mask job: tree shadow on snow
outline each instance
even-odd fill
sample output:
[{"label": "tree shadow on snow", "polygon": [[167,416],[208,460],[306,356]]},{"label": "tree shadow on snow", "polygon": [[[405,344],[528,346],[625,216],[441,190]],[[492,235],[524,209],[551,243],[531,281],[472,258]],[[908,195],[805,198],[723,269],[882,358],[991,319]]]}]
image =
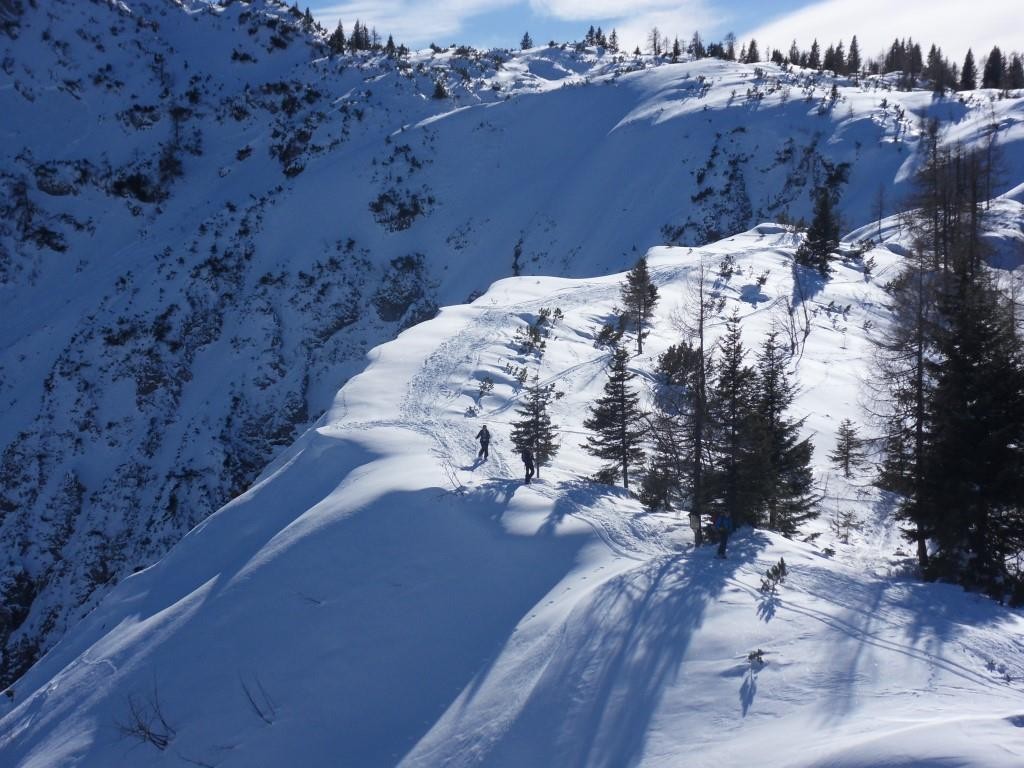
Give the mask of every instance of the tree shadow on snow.
[{"label": "tree shadow on snow", "polygon": [[794,309],[804,303],[809,302],[824,289],[827,279],[816,269],[804,266],[793,261],[792,268],[793,287],[791,303]]},{"label": "tree shadow on snow", "polygon": [[[571,613],[556,651],[518,716],[487,761],[492,766],[630,766],[640,761],[649,726],[667,686],[677,681],[681,665],[695,633],[701,628],[708,605],[717,599],[740,565],[755,561],[758,552],[767,544],[767,538],[754,530],[735,537],[727,560],[716,559],[710,546],[685,554],[664,555],[610,580]],[[757,686],[747,685],[748,709]]]}]

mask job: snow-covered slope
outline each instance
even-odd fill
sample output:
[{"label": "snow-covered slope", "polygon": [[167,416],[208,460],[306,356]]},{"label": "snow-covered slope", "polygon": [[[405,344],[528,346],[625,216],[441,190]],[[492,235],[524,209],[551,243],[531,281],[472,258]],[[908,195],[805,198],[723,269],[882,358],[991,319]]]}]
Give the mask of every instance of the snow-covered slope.
[{"label": "snow-covered slope", "polygon": [[[802,388],[795,408],[814,439],[817,477],[826,490],[821,518],[800,541],[748,529],[738,533],[724,562],[693,546],[685,516],[645,513],[626,492],[582,481],[598,467],[580,448],[582,419],[603,385],[608,354],[592,346],[595,332],[617,303],[622,274],[583,279],[524,277],[501,280],[471,304],[451,307],[371,352],[369,366],[341,389],[326,415],[266,469],[253,487],[198,526],[160,562],[129,578],[22,679],[0,727],[0,764],[16,766],[304,765],[413,766],[710,766],[764,764],[790,766],[1020,765],[1024,757],[1024,617],[983,597],[905,577],[906,560],[883,498],[862,478],[843,481],[825,461],[839,420],[858,413],[859,380],[869,353],[869,337],[887,323],[881,287],[899,260],[889,247],[877,247],[872,275],[853,259],[806,301],[811,330],[794,365]],[[791,263],[798,237],[782,226],[766,225],[701,249],[662,247],[650,251],[651,270],[662,296],[648,350],[630,364],[645,379],[660,352],[678,339],[675,324],[698,263],[711,268],[726,314],[739,310],[745,339],[752,346],[772,324],[788,325],[795,296]],[[553,404],[562,449],[539,483],[522,486],[508,426],[522,392],[510,370],[524,367],[563,393]],[[542,354],[521,354],[514,335],[544,307],[562,309]],[[759,592],[761,575],[784,556],[790,574],[775,596]],[[473,435],[483,420],[495,434],[490,461],[476,462]],[[839,512],[853,512],[860,525],[845,545],[830,524]],[[123,732],[147,726],[164,750]],[[494,390],[478,400],[483,375],[495,380]],[[1004,200],[1007,215],[1020,217],[1020,204]]]},{"label": "snow-covered slope", "polygon": [[[890,91],[882,79],[857,84],[821,75],[707,60],[671,65],[591,51],[542,47],[528,52],[422,51],[398,62],[381,56],[327,57],[325,48],[285,6],[266,0],[211,6],[196,0],[15,1],[4,4],[0,91],[0,303],[0,594],[8,608],[0,625],[0,682],[14,678],[125,575],[152,564],[191,527],[248,487],[267,462],[324,412],[340,384],[363,367],[366,350],[433,314],[437,306],[461,303],[512,273],[582,277],[624,269],[651,245],[696,245],[779,216],[807,216],[811,189],[849,163],[842,209],[850,227],[897,209],[918,159],[919,119],[936,116],[950,141],[985,142],[994,124],[1008,168],[998,192],[1024,179],[1023,100],[982,92],[953,97]],[[431,99],[439,79],[451,97]]]}]

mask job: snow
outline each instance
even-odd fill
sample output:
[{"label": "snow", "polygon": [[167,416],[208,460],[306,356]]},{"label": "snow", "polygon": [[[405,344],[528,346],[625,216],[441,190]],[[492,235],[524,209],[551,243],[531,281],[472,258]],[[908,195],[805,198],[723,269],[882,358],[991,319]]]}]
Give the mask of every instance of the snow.
[{"label": "snow", "polygon": [[[944,141],[985,147],[994,127],[1007,172],[985,217],[997,267],[1019,269],[1024,241],[1022,98],[981,91],[956,96],[894,91],[884,78],[849,79],[708,60],[667,64],[599,51],[541,47],[522,52],[416,51],[402,65],[379,56],[331,57],[300,33],[284,50],[270,40],[295,19],[272,0],[232,3],[50,0],[24,9],[17,34],[2,38],[0,206],[22,193],[34,209],[29,222],[64,237],[64,252],[33,242],[16,210],[0,222],[0,586],[23,571],[41,590],[0,654],[25,641],[50,652],[0,700],[0,765],[504,765],[726,765],[765,759],[781,765],[898,765],[910,749],[922,759],[987,765],[1020,764],[1021,616],[950,587],[915,583],[883,497],[862,477],[848,484],[825,461],[842,418],[861,419],[870,336],[888,323],[881,288],[907,249],[898,215],[920,157],[921,120],[938,118]],[[693,550],[685,514],[646,515],[628,494],[585,481],[599,466],[583,449],[583,417],[604,383],[607,354],[592,347],[598,327],[613,315],[623,271],[645,252],[663,292],[654,331],[633,370],[648,382],[658,354],[675,341],[695,265],[736,258],[736,275],[717,282],[729,312],[740,311],[748,347],[774,324],[800,339],[798,414],[813,439],[824,515],[801,542],[743,531],[723,564]],[[799,238],[773,217],[806,218],[827,164],[850,163],[841,209],[850,245],[875,241],[871,276],[851,257],[826,284],[795,290],[790,260]],[[557,386],[561,451],[540,482],[524,488],[508,432],[522,391],[510,365]],[[147,203],[111,189],[124,173],[154,170],[158,151],[180,129],[183,172],[163,200]],[[134,705],[146,714],[157,696],[175,732],[165,752],[118,733]],[[564,310],[541,357],[517,352],[512,337],[544,307]],[[405,229],[375,215],[370,206],[388,192],[434,199]],[[792,575],[773,601],[757,592],[762,572],[784,555]],[[837,510],[855,512],[862,528],[844,545],[829,526]],[[485,420],[495,434],[491,460],[478,466],[473,435]],[[288,166],[279,153],[306,130],[311,136]],[[170,115],[179,106],[191,112],[176,129]],[[439,78],[452,98],[429,98]],[[761,646],[764,667],[746,661]],[[478,398],[484,375],[495,390]]]},{"label": "snow", "polygon": [[[868,276],[851,260],[808,300],[811,331],[795,364],[801,387],[796,409],[814,439],[817,477],[828,486],[821,519],[796,540],[746,528],[734,535],[726,561],[714,559],[712,547],[694,549],[685,513],[648,514],[626,492],[583,480],[598,466],[580,447],[587,408],[603,387],[607,354],[592,347],[597,325],[613,311],[623,274],[575,279],[530,276],[500,280],[471,304],[452,306],[370,352],[367,367],[340,390],[327,413],[264,471],[250,489],[191,531],[163,560],[124,581],[18,683],[14,705],[0,721],[0,764],[15,766],[159,766],[191,761],[214,765],[505,766],[717,766],[755,763],[788,766],[1020,765],[1024,757],[1024,616],[980,596],[912,578],[883,497],[862,476],[843,481],[825,460],[839,419],[856,415],[871,330],[885,321],[881,287],[898,257],[879,245],[876,272]],[[662,296],[646,351],[630,363],[643,379],[677,334],[674,322],[701,261],[713,272],[727,254],[736,261],[732,278],[713,278],[729,313],[738,309],[748,346],[786,316],[794,294],[791,257],[798,239],[783,226],[764,225],[700,249],[656,247],[647,254]],[[503,368],[511,360],[564,393],[552,403],[563,446],[539,483],[523,485],[508,434],[521,389]],[[165,752],[117,733],[131,703],[157,699],[174,733]],[[513,347],[513,333],[543,307],[562,309],[542,355],[523,356]],[[837,505],[855,512],[861,526],[844,545],[829,526]],[[782,557],[790,574],[774,595],[761,594],[760,577]],[[494,434],[489,462],[476,462],[473,435],[484,421]],[[495,389],[477,404],[479,376],[492,375]],[[765,270],[769,277],[755,293],[748,289]]]}]

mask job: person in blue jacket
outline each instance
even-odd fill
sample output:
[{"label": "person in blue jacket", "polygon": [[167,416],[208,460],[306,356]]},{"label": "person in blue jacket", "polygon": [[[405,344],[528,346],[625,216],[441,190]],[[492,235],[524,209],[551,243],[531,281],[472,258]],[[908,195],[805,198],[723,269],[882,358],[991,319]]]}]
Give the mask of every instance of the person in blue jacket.
[{"label": "person in blue jacket", "polygon": [[719,544],[717,552],[717,557],[722,558],[726,557],[726,547],[729,536],[733,529],[733,524],[731,516],[728,510],[723,510],[718,516],[715,522],[715,528],[719,536]]}]

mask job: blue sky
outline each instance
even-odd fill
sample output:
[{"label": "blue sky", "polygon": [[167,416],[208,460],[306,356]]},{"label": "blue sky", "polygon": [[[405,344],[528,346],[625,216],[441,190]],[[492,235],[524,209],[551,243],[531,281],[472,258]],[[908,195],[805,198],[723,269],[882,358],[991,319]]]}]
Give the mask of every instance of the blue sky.
[{"label": "blue sky", "polygon": [[591,23],[608,31],[614,26],[625,46],[642,45],[648,29],[656,25],[664,35],[686,39],[698,28],[706,39],[719,39],[732,30],[744,41],[755,35],[763,52],[768,45],[786,50],[794,37],[805,49],[816,36],[824,44],[857,35],[866,54],[879,53],[894,37],[910,35],[926,44],[935,42],[951,57],[961,60],[968,47],[987,52],[995,43],[1007,50],[1024,50],[1023,0],[453,0],[302,0],[324,24],[332,28],[340,19],[348,29],[357,18],[415,49],[430,44],[465,43],[481,47],[516,47],[524,31],[529,31],[536,43],[579,39]]}]

